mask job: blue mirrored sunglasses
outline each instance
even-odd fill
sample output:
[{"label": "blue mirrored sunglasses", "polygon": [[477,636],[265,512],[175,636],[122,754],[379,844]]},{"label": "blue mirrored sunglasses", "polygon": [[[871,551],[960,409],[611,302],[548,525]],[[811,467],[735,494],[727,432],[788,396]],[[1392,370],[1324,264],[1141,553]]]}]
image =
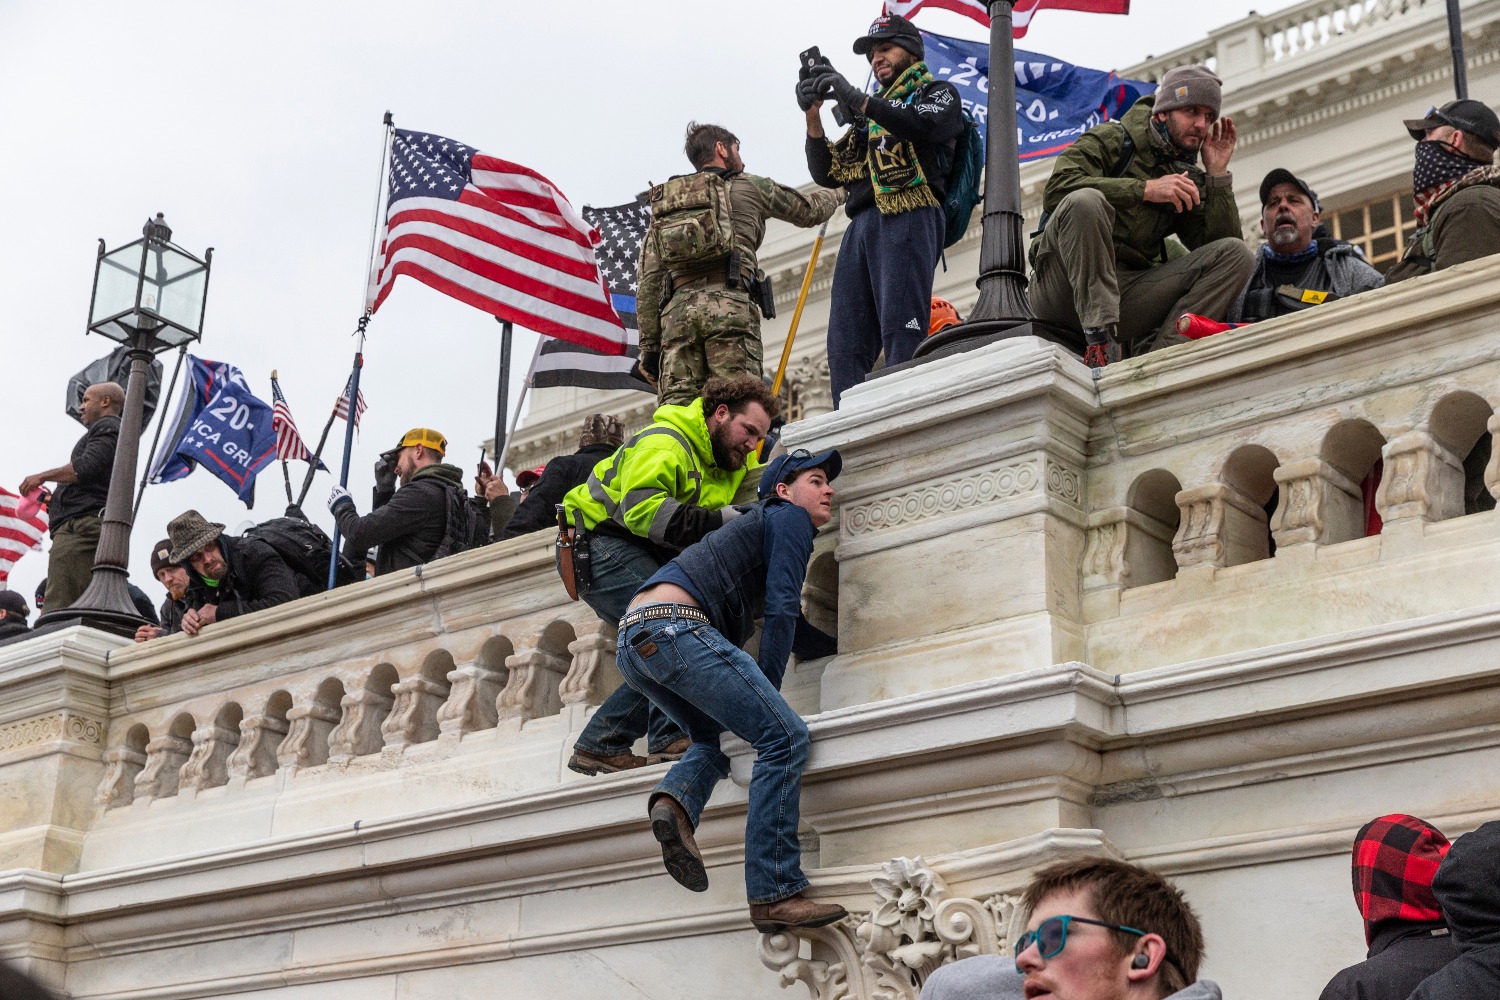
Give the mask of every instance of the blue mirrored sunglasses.
[{"label": "blue mirrored sunglasses", "polygon": [[1018,961],[1021,954],[1034,944],[1038,947],[1040,958],[1049,959],[1062,952],[1066,944],[1069,925],[1075,923],[1099,926],[1144,937],[1147,932],[1131,927],[1068,915],[1062,915],[1045,920],[1035,929],[1021,934],[1015,942],[1014,953]]}]

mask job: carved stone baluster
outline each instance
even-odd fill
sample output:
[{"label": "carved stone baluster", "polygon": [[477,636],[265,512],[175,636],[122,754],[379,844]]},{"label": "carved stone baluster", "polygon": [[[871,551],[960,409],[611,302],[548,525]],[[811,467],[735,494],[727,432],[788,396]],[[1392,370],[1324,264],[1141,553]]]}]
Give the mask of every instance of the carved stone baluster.
[{"label": "carved stone baluster", "polygon": [[571,665],[558,687],[562,705],[588,704],[599,705],[622,680],[615,666],[617,631],[614,625],[597,620],[578,625],[579,637],[567,647],[572,655]]},{"label": "carved stone baluster", "polygon": [[449,690],[445,685],[418,675],[399,682],[393,688],[394,702],[380,730],[385,748],[397,748],[410,744],[426,742],[437,738],[439,732],[435,718],[438,709]]},{"label": "carved stone baluster", "polygon": [[475,664],[468,664],[449,672],[446,678],[450,685],[448,697],[438,711],[436,716],[440,733],[445,737],[459,737],[472,732],[494,728],[497,723],[496,701],[504,682],[504,675]]},{"label": "carved stone baluster", "polygon": [[1224,526],[1225,499],[1230,489],[1220,482],[1180,491],[1175,498],[1182,516],[1172,546],[1178,564],[1181,569],[1204,565],[1217,567],[1226,565]]},{"label": "carved stone baluster", "polygon": [[330,734],[328,740],[330,763],[346,763],[354,757],[379,751],[382,745],[381,725],[389,712],[393,701],[392,696],[365,689],[360,689],[345,695],[341,701],[342,719]]},{"label": "carved stone baluster", "polygon": [[181,769],[179,784],[181,788],[211,788],[226,784],[228,779],[227,759],[239,743],[239,731],[211,725],[196,730],[192,735],[193,750],[187,762]]},{"label": "carved stone baluster", "polygon": [[1130,572],[1126,559],[1127,523],[1128,509],[1122,507],[1099,512],[1094,518],[1088,533],[1083,563],[1083,586],[1086,592],[1104,589],[1123,589]]},{"label": "carved stone baluster", "polygon": [[1412,431],[1388,442],[1384,449],[1384,465],[1382,479],[1376,495],[1376,504],[1386,527],[1403,522],[1436,521],[1463,515],[1464,474],[1461,461],[1424,431]]},{"label": "carved stone baluster", "polygon": [[99,786],[95,798],[95,803],[106,808],[130,805],[136,793],[137,780],[148,759],[146,753],[126,746],[119,746],[105,752],[103,759],[107,766],[106,773]]},{"label": "carved stone baluster", "polygon": [[559,713],[561,706],[558,691],[561,679],[567,672],[572,659],[534,648],[521,650],[507,658],[506,665],[509,671],[509,680],[497,699],[497,713],[500,720],[515,719],[523,722],[531,719],[547,717]]},{"label": "carved stone baluster", "polygon": [[1493,442],[1500,442],[1500,413],[1496,413],[1489,418],[1487,428],[1492,437],[1492,446],[1490,450],[1490,456],[1484,472],[1484,483],[1491,496],[1500,501],[1500,447]]},{"label": "carved stone baluster", "polygon": [[274,773],[277,767],[277,751],[289,729],[289,722],[273,716],[256,715],[243,719],[240,724],[240,744],[228,758],[227,771],[230,779],[247,779],[265,776]]},{"label": "carved stone baluster", "polygon": [[1360,485],[1322,459],[1315,457],[1282,464],[1273,473],[1282,497],[1271,523],[1278,550],[1311,543],[1322,544],[1364,537],[1364,506]]},{"label": "carved stone baluster", "polygon": [[288,713],[289,731],[276,750],[276,759],[281,768],[297,768],[314,766],[326,762],[329,735],[340,716],[339,710],[320,704],[314,704],[303,707],[294,707]]},{"label": "carved stone baluster", "polygon": [[137,798],[170,797],[178,792],[179,772],[190,756],[194,745],[189,739],[165,734],[149,742],[146,748],[146,762],[135,782],[135,794]]}]

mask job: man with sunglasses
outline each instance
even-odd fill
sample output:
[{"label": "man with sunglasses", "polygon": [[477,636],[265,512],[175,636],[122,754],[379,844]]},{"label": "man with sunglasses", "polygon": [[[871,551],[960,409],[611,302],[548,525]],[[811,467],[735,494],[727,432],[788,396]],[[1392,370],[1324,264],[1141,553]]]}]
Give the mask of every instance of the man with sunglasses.
[{"label": "man with sunglasses", "polygon": [[1416,144],[1413,183],[1417,229],[1402,259],[1387,274],[1387,284],[1411,278],[1500,252],[1500,169],[1493,161],[1500,139],[1500,117],[1486,105],[1476,100],[1457,100],[1429,110],[1423,118],[1403,121]]},{"label": "man with sunglasses", "polygon": [[[708,889],[708,877],[693,832],[715,786],[730,774],[730,761],[719,745],[726,730],[748,742],[757,751],[749,787],[744,867],[751,922],[762,933],[823,926],[847,915],[841,906],[813,901],[802,894],[810,884],[800,867],[798,826],[801,774],[810,753],[808,728],[779,692],[790,654],[816,656],[834,653],[836,644],[802,618],[800,596],[817,529],[831,520],[832,481],[842,468],[837,450],[814,455],[800,449],[773,459],[760,480],[757,503],[668,562],[639,588],[620,624],[617,661],[622,676],[690,735],[691,745],[651,792],[648,807],[653,835],[660,842],[666,871],[683,886],[698,893]],[[761,616],[764,620],[756,658],[741,650]]]},{"label": "man with sunglasses", "polygon": [[1203,952],[1203,937],[1200,922],[1180,891],[1154,872],[1110,858],[1090,857],[1055,863],[1037,871],[1024,893],[1022,905],[1030,914],[1027,931],[1018,938],[1014,947],[1017,970],[1025,975],[1024,993],[1027,1000],[1192,1000],[1222,1000],[1218,985],[1196,979]]}]

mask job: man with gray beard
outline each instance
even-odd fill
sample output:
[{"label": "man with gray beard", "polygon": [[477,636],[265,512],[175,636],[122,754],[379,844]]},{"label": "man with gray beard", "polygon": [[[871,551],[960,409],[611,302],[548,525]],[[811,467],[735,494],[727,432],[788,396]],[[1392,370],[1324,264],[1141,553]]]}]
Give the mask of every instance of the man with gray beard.
[{"label": "man with gray beard", "polygon": [[1228,322],[1253,322],[1284,315],[1382,286],[1385,278],[1364,259],[1356,246],[1328,236],[1325,228],[1319,233],[1321,204],[1309,184],[1280,167],[1268,173],[1261,183],[1262,227],[1267,242],[1258,249],[1255,268],[1245,289],[1228,314]]}]

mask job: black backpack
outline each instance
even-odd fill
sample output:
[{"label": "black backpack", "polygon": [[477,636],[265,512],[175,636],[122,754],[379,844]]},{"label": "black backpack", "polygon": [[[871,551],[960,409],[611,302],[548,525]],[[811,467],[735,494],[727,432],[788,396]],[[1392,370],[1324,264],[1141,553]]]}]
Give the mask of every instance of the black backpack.
[{"label": "black backpack", "polygon": [[[308,521],[289,516],[272,519],[253,526],[244,532],[243,537],[256,539],[270,546],[299,579],[299,589],[303,596],[326,591],[332,541],[320,527]],[[363,567],[357,567],[341,554],[336,574],[336,586],[363,579]]]},{"label": "black backpack", "polygon": [[445,485],[447,516],[444,538],[432,557],[434,561],[438,559],[487,544],[489,529],[488,518],[482,515],[478,506],[471,502],[462,489]]}]

